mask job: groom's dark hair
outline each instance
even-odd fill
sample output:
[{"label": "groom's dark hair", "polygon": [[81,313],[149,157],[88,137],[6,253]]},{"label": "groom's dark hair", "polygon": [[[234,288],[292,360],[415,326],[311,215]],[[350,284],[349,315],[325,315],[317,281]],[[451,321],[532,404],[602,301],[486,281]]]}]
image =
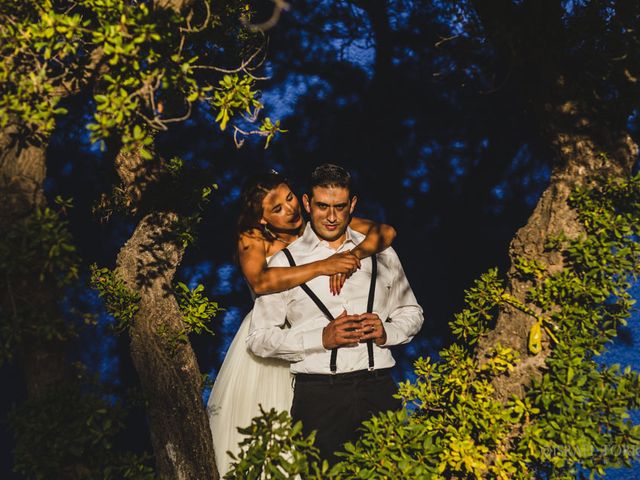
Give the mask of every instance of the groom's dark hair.
[{"label": "groom's dark hair", "polygon": [[352,179],[350,173],[345,169],[337,165],[327,163],[318,166],[312,171],[308,187],[308,193],[309,197],[313,197],[313,187],[338,187],[348,189],[351,197],[353,196],[352,185]]}]

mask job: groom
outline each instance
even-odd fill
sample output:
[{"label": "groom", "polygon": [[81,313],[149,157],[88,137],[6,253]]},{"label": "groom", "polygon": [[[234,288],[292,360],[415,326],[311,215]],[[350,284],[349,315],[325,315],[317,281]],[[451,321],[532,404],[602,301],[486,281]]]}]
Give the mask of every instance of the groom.
[{"label": "groom", "polygon": [[[275,357],[291,361],[291,371],[295,376],[294,398],[291,413],[294,421],[302,420],[305,435],[317,429],[316,443],[323,458],[335,461],[333,454],[344,442],[356,440],[358,426],[377,412],[400,408],[400,402],[392,397],[397,390],[389,372],[395,363],[389,347],[409,342],[419,330],[423,321],[423,314],[408,283],[397,255],[391,247],[376,256],[362,261],[362,267],[351,276],[338,295],[330,295],[328,277],[317,277],[306,284],[283,292],[259,297],[254,306],[247,344],[256,356]],[[325,258],[335,253],[353,249],[365,237],[347,226],[358,199],[351,193],[351,178],[348,172],[339,166],[324,163],[312,172],[309,192],[303,196],[303,204],[311,219],[302,236],[271,259],[270,268],[304,264]],[[284,328],[287,321],[292,328]]]}]

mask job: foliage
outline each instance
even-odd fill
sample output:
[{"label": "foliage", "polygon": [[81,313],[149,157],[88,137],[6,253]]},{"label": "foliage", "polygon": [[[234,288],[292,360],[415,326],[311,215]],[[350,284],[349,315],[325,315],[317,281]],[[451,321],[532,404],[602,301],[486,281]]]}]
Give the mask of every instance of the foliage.
[{"label": "foliage", "polygon": [[[0,289],[5,292],[9,300],[0,311],[0,337],[2,341],[0,348],[0,364],[11,359],[25,337],[47,341],[75,336],[75,329],[65,321],[61,315],[52,314],[50,308],[42,308],[43,303],[50,305],[43,285],[52,285],[58,288],[64,288],[78,277],[78,258],[73,240],[68,228],[68,222],[56,211],[48,207],[35,209],[33,213],[12,224],[4,234],[0,244],[0,269],[4,272],[0,282]],[[70,208],[71,203],[60,199],[59,203],[65,208]]]},{"label": "foliage", "polygon": [[215,89],[214,95],[210,102],[213,106],[218,108],[219,112],[216,119],[220,124],[221,130],[225,130],[228,122],[233,115],[235,110],[245,111],[247,113],[251,113],[252,108],[260,108],[261,104],[256,98],[256,92],[251,89],[254,83],[254,79],[250,77],[239,78],[237,75],[225,75],[219,83],[219,87]]},{"label": "foliage", "polygon": [[[522,456],[509,450],[506,443],[515,422],[511,410],[493,398],[492,379],[513,367],[517,357],[510,350],[497,346],[493,349],[490,361],[482,365],[461,345],[455,344],[441,352],[441,361],[433,364],[429,358],[416,361],[415,368],[418,379],[414,384],[407,382],[400,385],[400,393],[408,409],[406,413],[390,414],[371,420],[365,427],[365,433],[355,446],[347,446],[345,460],[334,468],[337,478],[449,478],[453,476],[461,478],[527,478],[528,470]],[[384,462],[384,470],[372,470],[372,466]],[[494,457],[490,463],[486,461],[489,456]],[[388,458],[396,459],[389,463]]]},{"label": "foliage", "polygon": [[[518,274],[531,280],[524,305],[506,293],[495,269],[485,273],[465,295],[467,307],[450,325],[460,342],[442,350],[438,361],[422,357],[415,362],[416,381],[401,383],[399,393],[406,407],[400,412],[385,412],[364,423],[362,437],[354,444],[346,444],[341,461],[331,469],[330,478],[390,479],[395,478],[537,478],[574,479],[578,472],[603,475],[606,468],[629,466],[640,450],[640,426],[631,424],[627,410],[640,408],[640,376],[629,367],[599,365],[597,358],[616,335],[617,327],[625,324],[633,304],[629,291],[632,280],[637,280],[640,269],[640,174],[624,182],[603,180],[575,191],[569,200],[584,228],[584,235],[571,239],[561,236],[550,241],[547,248],[562,252],[565,267],[555,274],[537,260],[523,258],[515,261]],[[520,309],[533,317],[538,337],[529,355],[538,355],[542,341],[551,348],[542,377],[531,384],[522,398],[514,396],[504,404],[494,394],[493,381],[527,359],[498,344],[482,359],[476,356],[473,346],[489,329],[500,308],[507,306]],[[268,458],[263,451],[254,453],[253,464]],[[256,431],[246,431],[251,437],[255,442]]]},{"label": "foliage", "polygon": [[[141,479],[154,478],[145,457],[129,453],[112,452],[111,442],[123,425],[124,411],[120,405],[111,405],[95,379],[89,379],[81,368],[74,381],[49,390],[41,397],[29,399],[11,413],[9,422],[15,436],[14,470],[26,476],[39,479],[57,478],[64,470],[69,477],[115,479]],[[48,207],[35,209],[31,214],[10,226],[0,243],[0,265],[4,273],[0,283],[0,288],[7,294],[12,311],[1,310],[0,327],[2,342],[0,349],[0,362],[11,360],[16,351],[20,350],[24,343],[64,341],[77,334],[77,329],[56,307],[57,295],[68,289],[78,277],[79,260],[67,222],[60,213]],[[72,201],[58,197],[54,201],[63,212],[73,207]]]},{"label": "foliage", "polygon": [[115,330],[120,332],[126,329],[130,326],[134,316],[139,308],[140,297],[138,293],[131,290],[127,287],[123,280],[116,275],[115,272],[106,268],[98,268],[95,264],[90,267],[91,273],[91,285],[98,291],[100,296],[104,299],[107,311],[115,318],[116,322]]},{"label": "foliage", "polygon": [[[121,332],[129,328],[134,317],[139,308],[140,295],[136,292],[129,289],[121,278],[116,275],[114,271],[104,268],[98,268],[95,264],[91,266],[91,284],[99,293],[104,300],[107,311],[116,319],[115,331]],[[204,330],[213,336],[213,331],[208,327],[207,322],[218,313],[221,309],[216,302],[211,301],[203,294],[204,286],[199,285],[193,290],[179,281],[175,288],[176,299],[182,312],[183,328],[169,341],[172,345],[179,341],[184,342],[188,341],[188,334],[192,332],[199,334]],[[161,327],[161,334],[164,332]]]},{"label": "foliage", "polygon": [[185,248],[196,242],[196,228],[202,220],[202,214],[205,208],[210,201],[212,193],[218,190],[218,184],[210,182],[211,172],[206,169],[202,169],[190,164],[186,167],[180,157],[173,157],[168,164],[169,172],[171,177],[170,182],[171,188],[181,200],[180,208],[184,212],[173,225],[173,230]]},{"label": "foliage", "polygon": [[266,135],[265,149],[269,148],[270,141],[274,138],[277,133],[286,133],[287,131],[280,128],[280,121],[273,122],[269,117],[266,117],[263,122],[259,129],[262,135]]},{"label": "foliage", "polygon": [[50,208],[37,208],[33,213],[22,220],[13,224],[9,230],[4,233],[2,242],[0,242],[0,268],[9,276],[28,271],[40,282],[47,280],[54,280],[59,287],[67,286],[74,280],[78,278],[78,260],[72,238],[68,228],[68,222],[57,212]]},{"label": "foliage", "polygon": [[491,269],[486,273],[481,275],[480,279],[475,282],[475,286],[469,289],[465,293],[465,302],[467,306],[463,311],[455,315],[455,319],[451,324],[452,333],[462,340],[471,345],[475,344],[480,336],[488,332],[488,322],[493,319],[498,307],[505,292],[503,284],[498,277],[497,269]]},{"label": "foliage", "polygon": [[115,451],[112,444],[114,438],[124,427],[126,412],[121,403],[114,403],[108,399],[108,392],[98,385],[97,380],[87,377],[80,369],[77,382],[57,389],[38,399],[31,399],[13,410],[9,417],[9,425],[17,439],[14,454],[14,471],[33,479],[70,478],[88,478],[108,480],[128,479],[137,480],[154,479],[153,470],[148,466],[149,456]]},{"label": "foliage", "polygon": [[[262,50],[263,37],[245,28],[239,19],[247,14],[246,2],[230,0],[221,4],[207,0],[197,3],[196,15],[184,15],[169,8],[155,8],[147,2],[132,2],[125,0],[83,0],[75,2],[54,2],[50,0],[9,1],[0,5],[0,52],[5,60],[0,68],[0,126],[4,127],[11,123],[22,125],[32,135],[43,138],[50,134],[55,124],[55,116],[67,112],[59,105],[61,97],[79,91],[90,83],[94,84],[95,111],[93,120],[88,125],[92,141],[101,143],[115,135],[128,151],[137,150],[143,158],[150,158],[154,132],[167,130],[171,124],[187,119],[196,105],[211,106],[222,131],[236,111],[249,111],[263,107],[257,99],[259,92],[252,88],[256,77],[251,73]],[[218,65],[230,58],[241,59],[241,66],[232,70]]]},{"label": "foliage", "polygon": [[[579,469],[602,474],[605,468],[629,465],[640,444],[640,427],[629,424],[627,410],[640,407],[640,378],[629,367],[621,372],[619,366],[607,367],[599,365],[595,358],[615,336],[617,326],[625,323],[633,302],[629,295],[630,281],[639,274],[640,175],[625,183],[605,182],[599,188],[578,190],[571,196],[571,206],[576,209],[586,235],[573,239],[563,239],[551,246],[563,250],[566,268],[555,274],[549,274],[543,265],[521,260],[516,264],[523,275],[529,275],[532,281],[526,304],[520,307],[537,318],[535,325],[548,325],[546,332],[553,347],[542,379],[533,383],[523,399],[513,398],[505,407],[492,397],[491,377],[508,369],[519,360],[496,345],[494,357],[501,361],[488,370],[491,360],[480,363],[465,345],[453,345],[444,351],[440,362],[433,364],[429,359],[416,361],[417,382],[402,384],[400,393],[405,403],[414,407],[405,424],[422,432],[421,441],[432,445],[427,453],[415,442],[406,446],[401,457],[408,470],[421,468],[424,463],[434,466],[433,477],[562,478],[574,478]],[[459,338],[482,335],[490,320],[486,315],[486,306],[515,304],[484,277],[479,288],[468,293],[475,300],[480,294],[489,301],[472,301],[470,312],[486,324],[470,332],[459,329]],[[342,474],[355,474],[358,468],[378,459],[374,441],[377,428],[370,427],[339,469]]]},{"label": "foliage", "polygon": [[270,478],[283,479],[294,478],[299,474],[302,478],[317,479],[325,478],[328,471],[328,465],[326,461],[321,463],[318,450],[314,445],[315,434],[304,437],[302,433],[302,423],[298,422],[292,426],[290,415],[286,412],[276,412],[274,408],[267,412],[260,407],[261,415],[253,419],[251,426],[238,430],[248,436],[240,444],[241,450],[237,458],[229,452],[234,461],[229,472],[225,475],[225,479],[249,480],[253,479]]},{"label": "foliage", "polygon": [[201,293],[205,290],[203,285],[198,285],[195,289],[191,289],[182,282],[178,282],[175,291],[177,300],[181,310],[183,321],[185,325],[183,330],[179,333],[179,340],[187,341],[187,335],[191,332],[198,334],[203,330],[212,335],[215,333],[206,325],[208,321],[222,310],[216,302],[211,301]]},{"label": "foliage", "polygon": [[[128,0],[11,0],[0,2],[0,53],[4,59],[0,68],[0,129],[11,136],[11,146],[19,152],[34,144],[43,148],[54,129],[56,117],[67,113],[61,99],[89,92],[93,118],[87,127],[92,141],[151,159],[154,134],[190,117],[196,107],[213,118],[218,114],[222,131],[236,114],[250,112],[255,123],[261,106],[253,72],[263,63],[264,36],[246,29],[239,17],[251,14],[244,0],[217,1],[196,0],[187,13],[159,6],[168,3]],[[151,473],[134,458],[106,454],[111,448],[108,438],[116,433],[116,421],[105,412],[107,403],[100,394],[88,393],[82,385],[54,391],[40,402],[31,401],[23,405],[13,419],[17,440],[16,469],[29,477],[148,478]],[[19,281],[0,279],[3,293],[7,291],[10,302],[2,302],[14,310],[1,312],[2,360],[14,352],[27,328],[34,330],[29,340],[68,337],[64,319],[51,314],[59,289],[38,289],[33,280],[53,282],[60,288],[77,278],[77,262],[71,261],[75,249],[51,210],[43,209],[31,223],[12,224],[10,235],[0,246],[0,261]],[[116,329],[126,329],[138,309],[139,297],[108,269],[92,267],[92,281],[117,321]],[[183,295],[187,321],[181,337],[192,331],[209,330],[204,321],[219,308],[196,291]],[[281,130],[269,120],[262,123],[268,141]],[[196,192],[204,203],[215,187],[209,183]],[[181,238],[185,241],[192,239],[190,224]],[[21,175],[10,168],[10,176]],[[16,257],[15,244],[22,248]],[[62,209],[71,207],[63,202]]]}]

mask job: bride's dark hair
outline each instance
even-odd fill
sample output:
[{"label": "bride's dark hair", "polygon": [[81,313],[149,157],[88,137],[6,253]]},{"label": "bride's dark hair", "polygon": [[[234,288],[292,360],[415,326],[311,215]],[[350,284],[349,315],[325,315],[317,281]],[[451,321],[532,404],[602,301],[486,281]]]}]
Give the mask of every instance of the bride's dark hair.
[{"label": "bride's dark hair", "polygon": [[237,235],[247,234],[255,229],[259,230],[266,239],[271,240],[276,238],[260,221],[263,215],[263,200],[268,193],[282,184],[289,186],[288,180],[281,174],[274,172],[256,174],[245,183],[240,198],[240,212],[237,225]]}]

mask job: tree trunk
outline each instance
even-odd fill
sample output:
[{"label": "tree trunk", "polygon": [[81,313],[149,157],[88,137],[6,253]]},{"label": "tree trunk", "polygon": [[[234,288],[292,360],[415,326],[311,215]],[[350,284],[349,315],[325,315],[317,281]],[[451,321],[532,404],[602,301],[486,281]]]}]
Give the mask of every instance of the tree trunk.
[{"label": "tree trunk", "polygon": [[[545,252],[544,245],[551,238],[563,232],[570,238],[575,238],[583,232],[574,212],[568,205],[568,199],[573,189],[590,184],[597,175],[610,179],[630,177],[639,149],[625,130],[620,130],[606,138],[589,133],[596,131],[589,120],[578,114],[576,104],[567,101],[560,109],[560,115],[574,119],[570,128],[555,127],[552,142],[557,152],[557,156],[548,187],[543,193],[526,225],[519,229],[511,243],[509,251],[511,266],[507,275],[507,291],[523,303],[530,284],[519,278],[514,267],[514,262],[517,257],[537,260],[547,266],[550,275],[563,269],[563,258],[558,252]],[[522,397],[525,388],[535,378],[539,378],[550,350],[549,338],[543,337],[542,351],[536,355],[530,354],[528,348],[528,334],[536,319],[508,305],[500,311],[495,329],[480,341],[477,354],[481,363],[485,353],[498,343],[518,351],[520,355],[520,360],[513,371],[496,379],[494,383],[497,398],[505,400],[514,394]]]},{"label": "tree trunk", "polygon": [[[0,216],[0,230],[5,232],[46,204],[43,188],[45,176],[45,151],[46,145],[27,142],[17,126],[11,125],[0,132]],[[23,371],[28,398],[33,399],[41,398],[62,382],[69,380],[70,374],[67,362],[66,341],[60,340],[45,341],[40,335],[22,334],[18,351],[18,355]],[[41,282],[34,272],[26,271],[21,275],[9,277],[4,275],[2,281],[1,307],[12,318],[17,329],[21,329],[19,321],[25,321],[20,310],[20,300],[27,301],[32,305],[37,305],[40,312],[48,312],[48,318],[61,315],[55,303],[60,296],[58,289],[49,281]]]},{"label": "tree trunk", "polygon": [[13,124],[0,131],[0,188],[3,200],[0,204],[0,224],[5,228],[17,220],[30,214],[38,206],[44,205],[45,201],[43,190],[43,184],[45,177],[45,145],[28,143],[20,133],[18,127]]},{"label": "tree trunk", "polygon": [[[147,401],[147,413],[152,444],[155,454],[157,474],[160,478],[174,480],[206,480],[219,478],[216,466],[211,431],[202,398],[202,377],[195,354],[189,342],[180,342],[176,340],[183,327],[182,316],[173,293],[172,281],[185,249],[175,234],[176,214],[169,212],[155,212],[144,216],[131,237],[121,250],[117,259],[117,273],[131,289],[139,293],[141,300],[130,330],[132,359]],[[134,212],[145,192],[157,182],[162,173],[162,166],[158,159],[146,161],[136,154],[121,151],[116,159],[115,166],[124,186],[127,205]],[[189,15],[193,0],[154,0],[155,8],[169,8],[184,15]]]},{"label": "tree trunk", "polygon": [[177,341],[177,337],[183,326],[181,313],[173,293],[172,282],[176,270],[183,256],[184,248],[174,232],[175,214],[163,212],[148,214],[142,219],[132,236],[119,253],[117,261],[117,273],[125,282],[130,289],[139,293],[141,300],[130,330],[131,340],[131,353],[147,402],[147,410],[153,448],[156,458],[157,473],[160,478],[201,480],[218,479],[210,428],[201,396],[202,378],[195,355],[189,343]]}]

